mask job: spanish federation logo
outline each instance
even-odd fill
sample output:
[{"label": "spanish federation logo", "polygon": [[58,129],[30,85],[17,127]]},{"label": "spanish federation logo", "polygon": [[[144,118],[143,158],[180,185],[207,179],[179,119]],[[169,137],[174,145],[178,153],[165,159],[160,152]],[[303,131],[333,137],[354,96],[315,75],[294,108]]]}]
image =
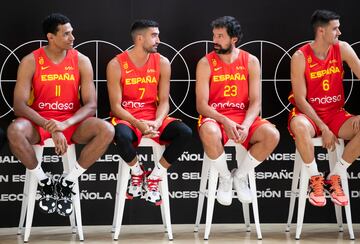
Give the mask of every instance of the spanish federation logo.
[{"label": "spanish federation logo", "polygon": [[126,61],[123,65],[123,67],[125,70],[128,69],[128,63]]},{"label": "spanish federation logo", "polygon": [[213,66],[217,66],[217,62],[216,59],[212,59],[212,62]]},{"label": "spanish federation logo", "polygon": [[44,63],[44,58],[41,56],[40,56],[38,61],[40,65],[43,65]]},{"label": "spanish federation logo", "polygon": [[307,61],[309,64],[312,63],[312,59],[310,55],[307,60]]}]

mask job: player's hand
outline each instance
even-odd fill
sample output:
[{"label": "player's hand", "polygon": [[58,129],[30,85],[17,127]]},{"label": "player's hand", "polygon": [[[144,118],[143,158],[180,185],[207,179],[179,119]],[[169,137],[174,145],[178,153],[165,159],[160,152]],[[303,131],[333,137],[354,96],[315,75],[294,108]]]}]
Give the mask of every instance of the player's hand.
[{"label": "player's hand", "polygon": [[357,133],[360,129],[360,115],[357,115],[357,117],[356,115],[352,121],[352,127],[355,133]]},{"label": "player's hand", "polygon": [[64,155],[62,154],[66,153],[68,146],[67,141],[63,133],[61,132],[55,132],[51,134],[52,136],[53,141],[55,145],[55,151],[57,155]]},{"label": "player's hand", "polygon": [[226,134],[228,138],[234,140],[235,142],[239,142],[241,138],[239,134],[239,130],[242,130],[241,125],[238,124],[230,119],[227,118],[223,123],[222,122]]},{"label": "player's hand", "polygon": [[242,143],[247,139],[249,131],[249,127],[248,126],[240,125],[240,129],[238,129],[238,131],[240,139],[237,141],[235,142],[238,143]]},{"label": "player's hand", "polygon": [[50,119],[46,121],[44,125],[44,129],[48,131],[49,133],[53,133],[59,131],[64,131],[67,127],[65,123],[63,122],[58,121],[54,119]]},{"label": "player's hand", "polygon": [[159,132],[153,129],[154,128],[148,125],[148,124],[143,121],[145,120],[139,120],[136,124],[136,126],[141,132],[144,137],[148,138],[152,138],[158,136]]},{"label": "player's hand", "polygon": [[139,121],[144,123],[148,125],[150,129],[152,129],[154,131],[158,131],[158,130],[160,127],[162,123],[162,120],[161,122],[157,120],[146,120],[140,119]]},{"label": "player's hand", "polygon": [[322,138],[323,148],[330,149],[332,151],[336,150],[335,149],[335,143],[339,144],[338,138],[334,135],[332,131],[331,132],[328,128],[323,130],[322,131]]}]

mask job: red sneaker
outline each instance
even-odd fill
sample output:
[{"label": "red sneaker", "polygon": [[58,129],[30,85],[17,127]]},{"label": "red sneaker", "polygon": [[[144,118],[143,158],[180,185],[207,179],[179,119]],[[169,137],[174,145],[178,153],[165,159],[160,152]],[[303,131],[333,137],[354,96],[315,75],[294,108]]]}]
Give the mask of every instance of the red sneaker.
[{"label": "red sneaker", "polygon": [[321,207],[326,205],[326,200],[324,190],[324,180],[323,176],[319,175],[315,175],[310,178],[309,189],[309,201],[312,205],[316,206]]},{"label": "red sneaker", "polygon": [[348,199],[346,195],[344,194],[341,183],[341,179],[339,175],[332,175],[329,180],[326,181],[327,189],[329,192],[332,202],[340,206],[346,206],[348,203]]}]

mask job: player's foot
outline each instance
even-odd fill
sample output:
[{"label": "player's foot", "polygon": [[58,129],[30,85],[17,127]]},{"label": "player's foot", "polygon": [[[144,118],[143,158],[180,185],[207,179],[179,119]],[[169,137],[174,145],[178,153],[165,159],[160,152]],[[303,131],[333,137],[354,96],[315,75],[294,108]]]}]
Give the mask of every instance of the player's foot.
[{"label": "player's foot", "polygon": [[348,203],[348,199],[346,195],[344,194],[341,183],[341,179],[339,175],[331,175],[329,180],[326,180],[326,188],[329,192],[332,202],[333,202],[338,205],[342,206],[346,206]]},{"label": "player's foot", "polygon": [[315,175],[310,178],[309,187],[309,201],[312,205],[316,206],[321,207],[326,205],[326,200],[324,190],[324,179],[322,175]]}]

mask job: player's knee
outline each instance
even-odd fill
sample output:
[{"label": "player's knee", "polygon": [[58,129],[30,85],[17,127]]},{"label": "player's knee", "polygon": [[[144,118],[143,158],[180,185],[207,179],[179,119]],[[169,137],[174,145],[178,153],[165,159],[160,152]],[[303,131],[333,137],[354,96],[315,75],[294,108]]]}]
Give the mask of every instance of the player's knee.
[{"label": "player's knee", "polygon": [[309,130],[308,125],[307,125],[301,120],[292,120],[290,126],[292,132],[295,136],[296,137],[302,136],[308,134],[310,134]]},{"label": "player's knee", "polygon": [[181,138],[183,139],[181,140],[187,141],[191,139],[192,137],[192,131],[186,124],[182,123],[181,124],[181,125],[179,129],[180,129],[180,133],[179,133]]},{"label": "player's knee", "polygon": [[278,145],[280,138],[280,134],[278,130],[274,127],[268,129],[266,139],[267,137],[267,142],[268,146],[272,148],[273,149]]},{"label": "player's knee", "polygon": [[14,121],[9,126],[7,130],[7,137],[8,137],[10,142],[14,142],[18,140],[24,135],[26,130],[25,126],[21,123]]},{"label": "player's knee", "polygon": [[216,141],[220,138],[221,140],[221,133],[219,129],[215,126],[204,124],[205,125],[201,126],[199,133],[201,139],[203,143],[205,142],[212,141],[212,142]]},{"label": "player's knee", "polygon": [[103,121],[102,132],[104,140],[106,140],[106,142],[110,143],[114,138],[115,133],[114,126],[113,127],[110,123]]}]

